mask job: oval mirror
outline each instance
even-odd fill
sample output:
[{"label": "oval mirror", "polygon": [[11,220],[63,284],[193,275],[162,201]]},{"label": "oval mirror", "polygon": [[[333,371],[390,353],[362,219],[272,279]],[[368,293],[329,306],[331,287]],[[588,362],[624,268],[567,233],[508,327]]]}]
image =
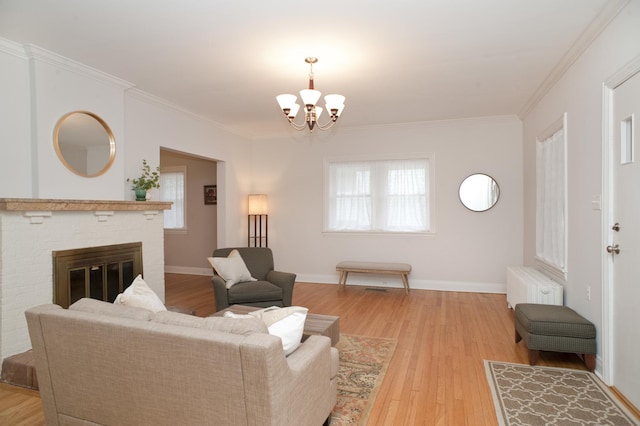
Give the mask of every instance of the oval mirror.
[{"label": "oval mirror", "polygon": [[464,179],[459,188],[459,198],[463,205],[470,210],[477,212],[482,212],[491,209],[498,201],[500,193],[499,187],[496,181],[490,176],[481,173],[471,175]]},{"label": "oval mirror", "polygon": [[90,112],[84,111],[75,111],[64,115],[56,124],[54,132],[54,144],[55,150],[61,162],[71,171],[83,177],[93,177],[100,176],[108,170],[115,158],[115,140],[112,132],[107,123],[98,116]]}]

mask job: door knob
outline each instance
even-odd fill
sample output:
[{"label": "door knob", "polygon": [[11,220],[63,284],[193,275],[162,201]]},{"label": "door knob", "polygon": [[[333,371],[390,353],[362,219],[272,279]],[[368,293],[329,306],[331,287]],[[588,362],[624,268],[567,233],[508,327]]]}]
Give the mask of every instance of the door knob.
[{"label": "door knob", "polygon": [[610,244],[606,249],[608,253],[618,254],[620,253],[620,249],[618,244],[616,244],[612,246]]}]

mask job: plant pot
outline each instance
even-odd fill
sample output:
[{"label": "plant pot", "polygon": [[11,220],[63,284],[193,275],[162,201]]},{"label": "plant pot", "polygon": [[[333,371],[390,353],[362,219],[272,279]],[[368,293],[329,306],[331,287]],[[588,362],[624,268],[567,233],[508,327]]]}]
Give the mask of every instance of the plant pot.
[{"label": "plant pot", "polygon": [[146,197],[147,191],[144,189],[140,188],[136,188],[134,191],[136,196],[136,201],[146,201]]}]

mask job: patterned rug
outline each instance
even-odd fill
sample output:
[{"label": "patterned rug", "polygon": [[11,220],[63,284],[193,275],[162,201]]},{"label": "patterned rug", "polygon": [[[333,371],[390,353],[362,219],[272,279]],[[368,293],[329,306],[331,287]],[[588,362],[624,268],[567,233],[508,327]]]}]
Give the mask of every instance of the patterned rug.
[{"label": "patterned rug", "polygon": [[340,362],[338,376],[338,394],[337,403],[331,415],[330,426],[355,425],[365,425],[391,359],[395,350],[397,342],[395,339],[388,339],[342,334],[339,342],[336,346],[340,352]]},{"label": "patterned rug", "polygon": [[492,391],[498,421],[501,426],[522,425],[639,425],[638,420],[614,397],[603,383],[592,373],[586,371],[505,363],[485,360],[485,368],[488,381]]}]

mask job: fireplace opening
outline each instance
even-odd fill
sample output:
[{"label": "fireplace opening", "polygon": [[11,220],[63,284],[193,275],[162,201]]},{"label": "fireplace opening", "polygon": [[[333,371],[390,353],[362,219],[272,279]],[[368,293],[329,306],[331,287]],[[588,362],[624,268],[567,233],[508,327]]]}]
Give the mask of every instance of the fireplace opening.
[{"label": "fireplace opening", "polygon": [[142,242],[120,244],[58,251],[53,251],[53,267],[54,303],[67,308],[76,301],[85,297],[111,302],[130,285],[136,276],[143,273],[142,268]]}]

